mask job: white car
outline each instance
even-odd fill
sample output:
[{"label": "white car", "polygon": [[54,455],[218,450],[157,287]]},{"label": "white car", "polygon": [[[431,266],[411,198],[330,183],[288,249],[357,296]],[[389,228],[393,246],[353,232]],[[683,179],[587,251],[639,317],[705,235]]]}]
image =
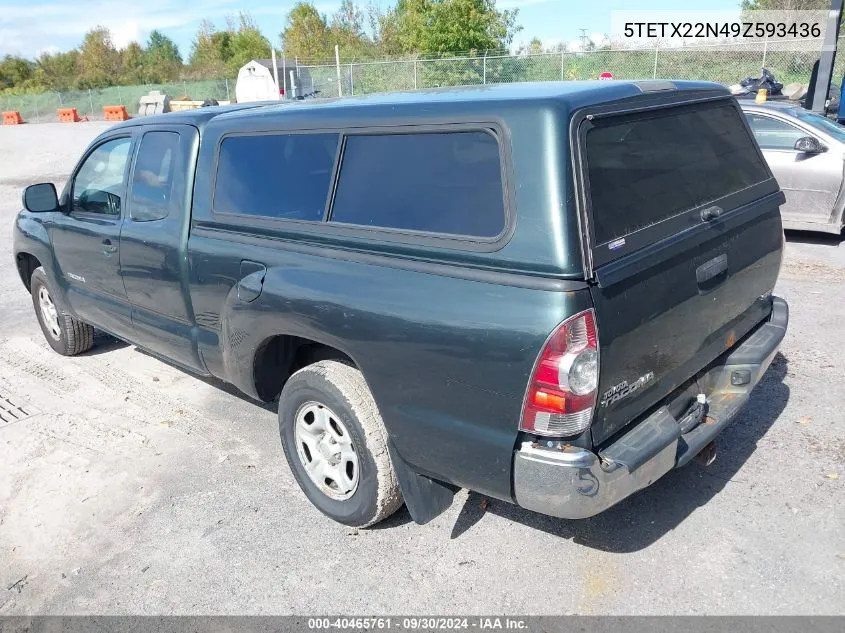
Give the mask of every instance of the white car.
[{"label": "white car", "polygon": [[784,228],[841,234],[844,223],[845,193],[843,189],[843,173],[845,169],[845,127],[825,117],[793,104],[774,102],[761,104],[740,102],[743,111],[766,160],[786,197],[786,202],[781,209]]}]

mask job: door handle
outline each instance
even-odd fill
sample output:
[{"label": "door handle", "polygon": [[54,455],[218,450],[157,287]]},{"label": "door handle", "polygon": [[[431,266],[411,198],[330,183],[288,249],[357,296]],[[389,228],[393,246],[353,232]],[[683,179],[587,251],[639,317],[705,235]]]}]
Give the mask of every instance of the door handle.
[{"label": "door handle", "polygon": [[725,252],[699,266],[696,270],[696,278],[700,291],[705,292],[711,290],[722,283],[727,278],[728,264],[728,257]]},{"label": "door handle", "polygon": [[105,239],[102,241],[103,247],[103,253],[108,256],[117,252],[117,246],[112,245],[111,239]]}]

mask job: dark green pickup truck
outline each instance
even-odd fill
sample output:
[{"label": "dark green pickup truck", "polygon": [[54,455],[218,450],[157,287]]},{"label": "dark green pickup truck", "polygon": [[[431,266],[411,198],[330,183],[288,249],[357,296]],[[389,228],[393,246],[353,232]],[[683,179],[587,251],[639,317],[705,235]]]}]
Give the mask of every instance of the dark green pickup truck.
[{"label": "dark green pickup truck", "polygon": [[787,304],[771,294],[781,265],[783,238],[779,208],[784,199],[731,95],[711,83],[603,81],[491,86],[278,105],[216,107],[127,121],[100,135],[83,155],[60,198],[51,183],[28,187],[14,233],[14,258],[48,343],[62,355],[85,352],[97,328],[197,374],[217,376],[263,402],[278,399],[282,444],[293,473],[307,496],[325,514],[348,525],[373,525],[405,503],[415,521],[426,522],[447,507],[459,486],[560,518],[585,518],[600,512],[700,454],[713,459],[712,439],[735,417],[777,351],[788,322]]}]

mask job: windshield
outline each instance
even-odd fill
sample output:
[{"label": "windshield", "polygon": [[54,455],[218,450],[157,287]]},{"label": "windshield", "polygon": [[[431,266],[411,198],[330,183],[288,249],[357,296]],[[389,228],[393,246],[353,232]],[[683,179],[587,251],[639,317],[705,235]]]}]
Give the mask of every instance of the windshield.
[{"label": "windshield", "polygon": [[842,142],[845,142],[845,127],[821,115],[808,111],[799,111],[795,112],[796,117],[801,121],[814,127],[820,130]]}]

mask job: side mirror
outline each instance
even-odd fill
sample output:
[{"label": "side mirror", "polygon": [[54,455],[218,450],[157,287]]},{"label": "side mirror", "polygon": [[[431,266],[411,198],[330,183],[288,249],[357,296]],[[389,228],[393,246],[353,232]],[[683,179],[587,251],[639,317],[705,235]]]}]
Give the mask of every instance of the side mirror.
[{"label": "side mirror", "polygon": [[50,212],[59,210],[59,202],[55,186],[51,183],[41,183],[26,187],[23,193],[23,205],[26,210],[35,213]]},{"label": "side mirror", "polygon": [[799,152],[807,154],[818,154],[827,151],[827,147],[814,137],[810,136],[798,138],[794,145],[794,149]]}]

